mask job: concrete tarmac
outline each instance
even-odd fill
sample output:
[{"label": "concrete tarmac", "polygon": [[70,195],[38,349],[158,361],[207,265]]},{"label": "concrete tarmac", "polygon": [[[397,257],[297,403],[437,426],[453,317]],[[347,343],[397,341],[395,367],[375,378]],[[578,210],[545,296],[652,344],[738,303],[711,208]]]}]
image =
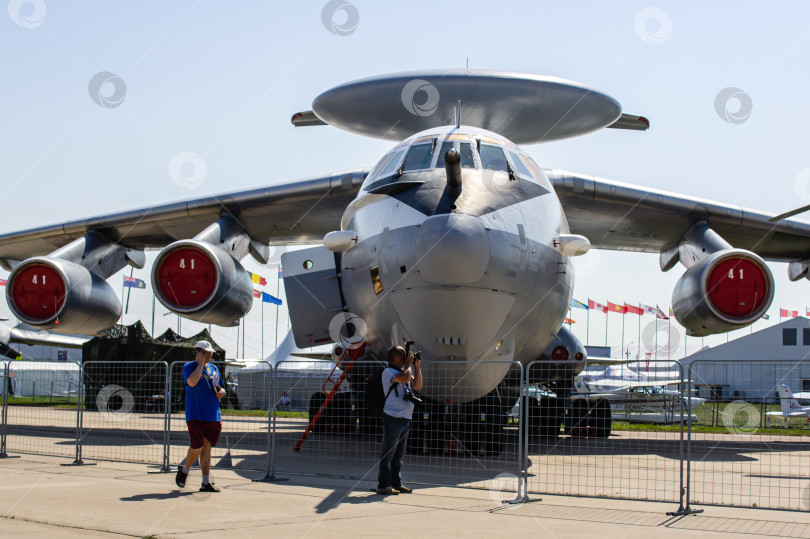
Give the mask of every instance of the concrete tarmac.
[{"label": "concrete tarmac", "polygon": [[145,465],[101,461],[94,466],[61,466],[66,459],[22,454],[22,458],[0,459],[0,535],[7,537],[212,537],[233,536],[328,537],[407,536],[427,537],[476,536],[625,537],[704,537],[759,536],[810,537],[810,513],[706,506],[703,514],[669,518],[665,513],[677,509],[677,504],[544,495],[542,500],[512,506],[500,503],[501,493],[473,489],[415,486],[414,494],[383,497],[370,492],[375,482],[297,475],[287,475],[288,481],[271,483],[250,482],[250,472],[215,469],[211,479],[223,490],[219,493],[199,493],[200,471],[194,468],[184,490],[176,487],[173,474],[150,473]]}]

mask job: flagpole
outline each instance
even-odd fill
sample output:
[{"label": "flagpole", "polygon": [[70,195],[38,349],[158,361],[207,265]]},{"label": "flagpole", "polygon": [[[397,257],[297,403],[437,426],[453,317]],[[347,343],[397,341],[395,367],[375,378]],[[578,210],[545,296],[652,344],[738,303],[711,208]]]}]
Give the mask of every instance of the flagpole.
[{"label": "flagpole", "polygon": [[604,312],[604,313],[606,316],[606,320],[605,339],[605,347],[609,346],[608,345],[608,330],[609,312]]},{"label": "flagpole", "polygon": [[590,312],[590,307],[588,310],[586,322],[586,345],[589,345],[589,332]]},{"label": "flagpole", "polygon": [[624,351],[624,343],[625,327],[626,311],[625,313],[621,313],[623,314],[622,325],[622,329],[621,346],[620,351]]},{"label": "flagpole", "polygon": [[638,316],[638,337],[637,342],[638,346],[637,359],[638,361],[640,359],[641,343],[641,319],[644,313],[644,309]]},{"label": "flagpole", "polygon": [[655,324],[655,359],[657,362],[658,356],[658,330],[657,332],[658,317],[656,317]]},{"label": "flagpole", "polygon": [[[128,291],[127,292],[127,296],[124,314],[128,314],[128,306],[131,292],[132,286],[130,286]],[[133,277],[134,267],[131,267],[130,278],[132,278]],[[131,281],[130,284],[132,284]]]},{"label": "flagpole", "polygon": [[671,317],[672,316],[668,317],[668,360],[672,362],[671,347]]},{"label": "flagpole", "polygon": [[264,299],[262,296],[261,317],[261,358],[264,359]]},{"label": "flagpole", "polygon": [[[275,333],[275,344],[276,350],[278,347],[278,338],[279,316],[279,306],[277,302],[276,307]],[[277,292],[276,297],[280,299],[280,276],[277,270]]]},{"label": "flagpole", "polygon": [[152,298],[152,316],[151,333],[152,337],[154,337],[155,325],[155,306],[156,298],[153,289]]}]

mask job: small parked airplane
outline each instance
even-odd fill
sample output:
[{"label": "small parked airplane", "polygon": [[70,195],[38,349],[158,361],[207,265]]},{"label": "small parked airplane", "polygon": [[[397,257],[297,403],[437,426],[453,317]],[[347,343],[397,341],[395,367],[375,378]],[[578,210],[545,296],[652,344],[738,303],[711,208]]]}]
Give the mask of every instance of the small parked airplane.
[{"label": "small parked airplane", "polygon": [[778,386],[778,391],[781,407],[781,411],[774,411],[766,412],[766,420],[770,421],[771,417],[782,417],[786,422],[788,417],[804,417],[810,419],[810,407],[802,407],[794,397],[790,389],[787,385],[782,384]]}]

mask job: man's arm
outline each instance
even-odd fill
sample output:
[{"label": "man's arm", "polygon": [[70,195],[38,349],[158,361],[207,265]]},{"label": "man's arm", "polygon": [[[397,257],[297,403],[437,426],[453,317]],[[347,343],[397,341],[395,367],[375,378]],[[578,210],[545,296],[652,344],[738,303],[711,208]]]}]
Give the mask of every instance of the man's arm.
[{"label": "man's arm", "polygon": [[195,359],[197,365],[194,371],[187,377],[186,382],[190,387],[195,387],[199,381],[202,376],[203,369],[205,364],[205,361],[200,362],[199,359]]},{"label": "man's arm", "polygon": [[413,364],[414,375],[412,384],[411,385],[414,390],[420,390],[422,387],[421,360],[416,360]]}]

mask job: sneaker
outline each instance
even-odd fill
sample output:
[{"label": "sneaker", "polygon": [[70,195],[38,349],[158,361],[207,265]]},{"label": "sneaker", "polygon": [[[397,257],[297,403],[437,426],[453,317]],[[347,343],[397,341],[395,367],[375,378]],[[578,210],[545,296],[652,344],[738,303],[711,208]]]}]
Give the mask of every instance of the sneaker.
[{"label": "sneaker", "polygon": [[183,465],[178,465],[178,469],[175,480],[178,487],[184,488],[185,484],[188,474],[183,472]]},{"label": "sneaker", "polygon": [[222,491],[219,488],[215,487],[213,483],[207,483],[200,486],[200,492],[218,492]]},{"label": "sneaker", "polygon": [[390,486],[382,488],[378,488],[375,490],[376,494],[383,495],[396,495],[400,493],[396,490],[395,490]]},{"label": "sneaker", "polygon": [[400,493],[409,494],[413,492],[413,490],[403,485],[398,485],[400,486],[396,486],[392,487],[392,488]]}]

